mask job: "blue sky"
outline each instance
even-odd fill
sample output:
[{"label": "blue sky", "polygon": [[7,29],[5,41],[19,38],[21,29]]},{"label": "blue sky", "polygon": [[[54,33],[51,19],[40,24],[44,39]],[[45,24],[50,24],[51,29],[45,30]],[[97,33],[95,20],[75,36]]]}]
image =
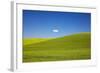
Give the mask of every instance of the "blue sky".
[{"label": "blue sky", "polygon": [[64,12],[48,11],[44,11],[28,10],[23,10],[23,37],[26,38],[52,38],[64,36],[77,33],[84,32],[90,32],[91,30],[91,14],[89,13],[84,13],[68,12]]}]

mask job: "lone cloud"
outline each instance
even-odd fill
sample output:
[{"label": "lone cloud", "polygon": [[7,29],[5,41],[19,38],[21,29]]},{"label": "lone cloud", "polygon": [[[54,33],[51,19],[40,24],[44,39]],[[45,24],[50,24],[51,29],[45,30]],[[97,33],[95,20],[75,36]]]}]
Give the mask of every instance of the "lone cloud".
[{"label": "lone cloud", "polygon": [[54,29],[51,31],[55,32],[59,32],[59,30],[58,29]]}]

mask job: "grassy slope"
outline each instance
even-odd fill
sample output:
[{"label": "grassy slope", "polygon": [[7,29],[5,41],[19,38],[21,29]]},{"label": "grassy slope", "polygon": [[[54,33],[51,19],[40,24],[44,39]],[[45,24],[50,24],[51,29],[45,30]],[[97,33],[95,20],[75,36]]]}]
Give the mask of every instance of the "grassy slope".
[{"label": "grassy slope", "polygon": [[67,36],[66,36],[59,38],[48,40],[37,43],[31,44],[31,43],[27,45],[24,45],[23,58],[23,62],[34,62],[45,61],[49,61],[64,60],[71,60],[86,59],[90,59],[91,56],[89,55],[91,54],[90,51],[91,51],[90,48],[90,44],[91,46],[90,41],[90,33],[78,33],[80,34],[75,34]]},{"label": "grassy slope", "polygon": [[23,43],[24,41],[23,45],[25,45],[23,46],[31,44],[38,43],[49,40],[51,39],[47,38],[49,39],[41,38],[24,38]]}]

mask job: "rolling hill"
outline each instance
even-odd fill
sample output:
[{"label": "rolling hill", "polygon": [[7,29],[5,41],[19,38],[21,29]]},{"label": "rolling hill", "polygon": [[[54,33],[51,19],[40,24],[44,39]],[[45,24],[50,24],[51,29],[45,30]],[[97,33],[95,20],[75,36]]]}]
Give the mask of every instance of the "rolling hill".
[{"label": "rolling hill", "polygon": [[[57,38],[50,39],[46,39],[46,37],[43,41],[39,41],[40,37],[39,39],[31,38],[34,39],[36,40],[34,41],[33,39],[33,41],[30,39],[32,42],[33,43],[24,44],[23,47],[23,62],[33,62],[48,61],[54,61],[69,60],[77,60],[90,59],[91,57],[91,34],[88,32],[82,32],[84,33],[79,33],[70,35]],[[24,40],[24,43],[28,41],[29,43],[29,40]]]}]

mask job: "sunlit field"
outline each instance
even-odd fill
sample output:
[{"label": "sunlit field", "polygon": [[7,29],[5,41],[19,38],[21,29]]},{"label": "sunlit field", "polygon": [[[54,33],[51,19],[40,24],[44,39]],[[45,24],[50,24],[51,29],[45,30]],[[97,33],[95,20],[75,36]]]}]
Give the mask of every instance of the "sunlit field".
[{"label": "sunlit field", "polygon": [[83,33],[79,33],[65,36],[56,38],[24,38],[23,41],[23,62],[27,63],[28,62],[35,62],[50,61],[63,61],[67,60],[65,61],[70,60],[82,60],[91,59],[91,36],[90,32],[85,32]]}]

